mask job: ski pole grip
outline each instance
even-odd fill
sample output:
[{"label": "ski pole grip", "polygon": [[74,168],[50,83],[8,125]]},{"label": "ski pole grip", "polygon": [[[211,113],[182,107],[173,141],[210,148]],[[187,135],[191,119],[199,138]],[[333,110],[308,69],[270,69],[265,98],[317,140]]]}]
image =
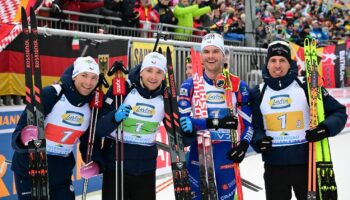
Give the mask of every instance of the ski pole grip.
[{"label": "ski pole grip", "polygon": [[124,95],[126,94],[126,90],[125,81],[124,77],[118,77],[113,79],[113,94],[116,96],[120,95]]},{"label": "ski pole grip", "polygon": [[124,74],[128,74],[128,70],[127,70],[122,61],[115,61],[107,73],[108,76],[112,76],[114,74],[119,70],[123,72]]},{"label": "ski pole grip", "polygon": [[94,97],[90,102],[90,107],[93,108],[101,108],[102,106],[103,99],[104,95],[102,91],[100,90],[96,90],[95,93]]}]

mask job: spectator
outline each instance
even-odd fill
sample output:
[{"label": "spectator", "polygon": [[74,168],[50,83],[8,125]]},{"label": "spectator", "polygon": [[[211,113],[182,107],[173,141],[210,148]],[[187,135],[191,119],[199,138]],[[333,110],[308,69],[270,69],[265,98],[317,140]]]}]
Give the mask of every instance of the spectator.
[{"label": "spectator", "polygon": [[[55,0],[55,4],[57,4],[61,9],[73,11],[78,12],[83,12],[91,10],[97,8],[103,7],[104,5],[104,1],[99,0],[94,2],[82,2],[79,0]],[[79,21],[79,16],[75,15],[69,15],[67,19]]]},{"label": "spectator", "polygon": [[312,29],[310,33],[311,37],[315,38],[318,42],[318,43],[323,44],[327,43],[328,39],[329,41],[329,36],[326,32],[322,30],[322,27],[321,27],[319,22],[316,20],[315,19],[312,23]]},{"label": "spectator", "polygon": [[[160,17],[160,22],[166,24],[176,25],[178,22],[177,18],[174,15],[170,6],[170,0],[159,0],[157,5],[154,8],[158,13]],[[173,31],[173,28],[172,28],[168,30],[171,31]]]},{"label": "spectator", "polygon": [[[205,7],[199,8],[199,5],[196,4],[192,5],[189,4],[189,0],[180,0],[180,3],[176,5],[174,10],[174,14],[178,21],[177,25],[180,26],[191,28],[193,28],[193,18],[199,16],[203,15],[211,11],[214,7],[215,9],[216,5],[215,3]],[[185,29],[181,28],[174,29],[176,33],[192,35],[192,30]],[[189,38],[185,36],[184,36],[176,36],[176,39],[183,40],[185,40]]]},{"label": "spectator", "polygon": [[140,28],[146,31],[142,35],[142,37],[153,37],[153,34],[148,30],[153,29],[156,27],[151,23],[157,24],[155,23],[159,23],[159,15],[157,11],[152,8],[152,5],[150,0],[141,0],[139,5],[136,5],[134,9],[134,13],[138,13],[139,18],[138,18],[140,21],[139,28]]},{"label": "spectator", "polygon": [[189,56],[187,56],[185,61],[186,65],[185,64],[186,69],[186,73],[185,71],[187,78],[193,77],[192,76],[192,68],[191,57]]}]

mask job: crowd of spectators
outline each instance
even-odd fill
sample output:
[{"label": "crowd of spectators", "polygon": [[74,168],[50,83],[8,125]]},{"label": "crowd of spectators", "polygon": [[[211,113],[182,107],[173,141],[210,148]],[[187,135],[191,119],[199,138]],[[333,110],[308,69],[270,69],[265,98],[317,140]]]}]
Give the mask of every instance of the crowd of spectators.
[{"label": "crowd of spectators", "polygon": [[[159,0],[155,2],[150,0],[54,0],[50,6],[54,8],[64,9],[73,11],[86,12],[122,18],[122,22],[118,25],[135,27],[146,30],[155,28],[154,24],[161,23],[170,25],[167,30],[181,34],[202,35],[206,33],[202,31],[193,31],[198,29],[207,31],[215,31],[222,34],[225,39],[241,41],[245,39],[246,33],[245,27],[247,23],[253,23],[256,29],[255,36],[258,46],[262,47],[266,47],[269,42],[276,39],[283,39],[302,45],[305,38],[310,37],[316,38],[320,45],[326,45],[334,43],[339,40],[344,40],[350,37],[350,14],[348,5],[340,1],[336,1],[310,0],[306,1],[298,0],[256,0],[255,21],[250,22],[246,22],[245,1],[243,0]],[[72,16],[71,19],[77,20],[77,16]],[[143,37],[152,37],[147,34]],[[187,28],[196,28],[191,30]]]}]

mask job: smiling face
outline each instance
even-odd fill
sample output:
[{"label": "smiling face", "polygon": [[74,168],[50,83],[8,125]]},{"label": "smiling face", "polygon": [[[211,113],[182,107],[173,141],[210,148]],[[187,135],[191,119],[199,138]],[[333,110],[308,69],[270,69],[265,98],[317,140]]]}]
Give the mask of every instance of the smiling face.
[{"label": "smiling face", "polygon": [[99,78],[97,74],[89,72],[81,72],[83,73],[79,73],[76,77],[73,78],[74,84],[74,85],[77,90],[81,95],[86,96],[90,94],[95,88],[97,86],[98,80]]},{"label": "smiling face", "polygon": [[221,73],[221,68],[223,64],[224,58],[224,56],[222,52],[218,47],[211,45],[210,46],[206,46],[202,51],[202,56],[201,54],[202,60],[202,62],[204,66],[206,74],[207,74],[210,79],[215,79],[217,74]]},{"label": "smiling face", "polygon": [[165,74],[164,71],[156,67],[148,67],[144,69],[143,69],[140,74],[141,80],[143,84],[149,91],[153,91],[157,89],[161,84],[162,80],[166,79],[165,78]]},{"label": "smiling face", "polygon": [[290,68],[290,65],[288,61],[285,57],[281,56],[274,56],[270,58],[267,65],[267,68],[272,78],[279,78],[285,76],[288,72]]}]

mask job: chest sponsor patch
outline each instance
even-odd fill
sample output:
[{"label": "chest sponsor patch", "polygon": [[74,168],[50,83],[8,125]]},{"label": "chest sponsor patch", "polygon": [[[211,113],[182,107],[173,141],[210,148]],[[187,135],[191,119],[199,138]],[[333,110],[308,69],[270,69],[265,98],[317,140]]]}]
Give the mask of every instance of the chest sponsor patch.
[{"label": "chest sponsor patch", "polygon": [[220,104],[225,103],[225,97],[224,92],[213,91],[209,91],[206,96],[207,98],[207,103],[212,104]]},{"label": "chest sponsor patch", "polygon": [[272,110],[273,109],[278,109],[287,108],[291,106],[292,100],[288,94],[284,94],[286,95],[282,95],[272,96],[270,99],[269,104]]},{"label": "chest sponsor patch", "polygon": [[136,116],[147,117],[151,118],[154,115],[156,111],[155,112],[155,107],[152,105],[141,103],[136,103],[136,105],[132,108],[133,114],[138,115]]},{"label": "chest sponsor patch", "polygon": [[66,124],[68,124],[72,126],[81,126],[84,121],[84,115],[81,113],[73,111],[67,111],[66,113],[62,115],[62,122]]}]

